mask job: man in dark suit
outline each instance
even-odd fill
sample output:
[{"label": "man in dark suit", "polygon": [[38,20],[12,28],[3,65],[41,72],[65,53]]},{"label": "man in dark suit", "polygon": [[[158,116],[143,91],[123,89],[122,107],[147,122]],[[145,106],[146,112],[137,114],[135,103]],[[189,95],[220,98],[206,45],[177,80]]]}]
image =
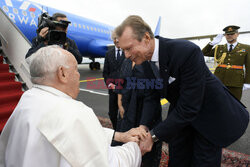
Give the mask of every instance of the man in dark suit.
[{"label": "man in dark suit", "polygon": [[155,38],[148,24],[144,22],[142,18],[138,16],[129,16],[121,25],[117,27],[115,31],[118,37],[121,48],[124,50],[126,57],[139,64],[145,61],[153,62],[154,66],[144,66],[144,69],[148,71],[146,74],[150,75],[158,73],[163,80],[163,88],[161,91],[162,97],[167,98],[171,105],[166,120],[159,124],[148,133],[140,143],[140,147],[146,150],[151,149],[153,142],[160,140],[169,143],[169,152],[170,156],[169,167],[187,167],[191,166],[200,167],[220,167],[222,147],[226,147],[238,139],[246,130],[249,120],[249,114],[242,103],[231,95],[227,88],[211,73],[205,63],[203,55],[199,47],[189,41],[169,39],[160,37]]},{"label": "man in dark suit", "polygon": [[123,62],[125,58],[124,52],[121,49],[119,45],[119,42],[116,37],[114,33],[112,35],[113,42],[114,40],[115,47],[111,48],[113,49],[108,50],[105,56],[105,59],[103,71],[103,75],[105,83],[109,90],[109,113],[108,113],[113,126],[114,130],[116,130],[117,121],[118,111],[118,96],[116,92],[114,91],[116,86],[120,86],[120,84],[121,84],[119,79],[120,73],[120,69]]}]

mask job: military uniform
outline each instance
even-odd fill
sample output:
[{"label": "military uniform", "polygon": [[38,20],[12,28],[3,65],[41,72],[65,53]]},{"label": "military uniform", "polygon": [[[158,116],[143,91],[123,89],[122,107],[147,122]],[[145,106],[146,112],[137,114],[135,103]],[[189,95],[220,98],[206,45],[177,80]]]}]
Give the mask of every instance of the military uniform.
[{"label": "military uniform", "polygon": [[[244,44],[238,43],[234,49],[233,49],[230,53],[227,48],[227,44],[223,45],[217,45],[214,49],[212,45],[208,44],[202,51],[205,56],[214,57],[218,64],[218,65],[215,70],[215,75],[222,81],[224,85],[228,87],[231,93],[240,100],[241,99],[242,91],[243,84],[245,83],[249,84],[250,82],[250,46]],[[245,64],[245,72],[243,67]]]}]

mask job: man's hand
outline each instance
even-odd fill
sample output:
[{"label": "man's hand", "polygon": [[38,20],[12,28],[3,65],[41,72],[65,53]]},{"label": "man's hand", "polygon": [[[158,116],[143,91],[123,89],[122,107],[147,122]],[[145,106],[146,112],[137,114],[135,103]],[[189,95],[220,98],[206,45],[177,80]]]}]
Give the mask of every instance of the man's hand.
[{"label": "man's hand", "polygon": [[111,83],[108,85],[108,89],[110,89],[114,90],[116,86],[115,84]]},{"label": "man's hand", "polygon": [[144,140],[147,135],[147,131],[146,133],[145,129],[139,127],[137,128],[133,128],[128,131],[123,133],[121,132],[115,132],[114,140],[120,142],[126,143],[132,141],[139,143],[139,140]]},{"label": "man's hand", "polygon": [[147,131],[144,127],[143,125],[140,126],[136,128],[133,128],[128,131],[127,131],[129,135],[135,136],[139,136],[137,137],[141,140],[144,140],[145,139],[147,135]]},{"label": "man's hand", "polygon": [[224,35],[223,34],[219,34],[213,39],[214,40],[210,42],[210,45],[214,46],[215,45],[221,42],[222,39]]},{"label": "man's hand", "polygon": [[151,151],[152,149],[153,143],[154,143],[152,139],[152,137],[149,132],[148,132],[146,137],[142,140],[141,139],[139,145],[142,155],[144,155],[146,153]]},{"label": "man's hand", "polygon": [[129,131],[125,132],[115,132],[114,140],[120,142],[125,143],[130,142],[134,142],[139,143],[139,140],[138,136],[134,135],[128,134]]},{"label": "man's hand", "polygon": [[148,127],[144,125],[140,125],[139,128],[141,128],[145,130],[147,133],[149,131]]},{"label": "man's hand", "polygon": [[49,29],[48,27],[44,27],[43,30],[42,28],[39,34],[42,38],[45,38],[48,33]]}]

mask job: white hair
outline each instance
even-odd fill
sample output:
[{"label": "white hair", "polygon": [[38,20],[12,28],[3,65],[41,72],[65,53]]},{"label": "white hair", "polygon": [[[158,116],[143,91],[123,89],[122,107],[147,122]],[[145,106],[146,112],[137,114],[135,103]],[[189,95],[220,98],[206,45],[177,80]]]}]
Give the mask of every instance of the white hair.
[{"label": "white hair", "polygon": [[37,84],[41,84],[45,82],[49,82],[53,80],[55,76],[55,73],[60,66],[68,67],[67,66],[67,60],[68,55],[62,53],[62,52],[61,48],[57,45],[51,45],[39,49],[39,50],[32,55],[33,58],[32,58],[30,66],[30,71],[31,79],[32,83]]}]

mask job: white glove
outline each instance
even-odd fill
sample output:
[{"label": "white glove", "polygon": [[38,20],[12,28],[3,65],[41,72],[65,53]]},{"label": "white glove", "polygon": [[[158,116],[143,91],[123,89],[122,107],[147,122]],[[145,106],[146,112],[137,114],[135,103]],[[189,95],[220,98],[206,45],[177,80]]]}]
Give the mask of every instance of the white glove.
[{"label": "white glove", "polygon": [[246,89],[250,89],[250,84],[244,84],[243,87],[243,91],[248,90]]},{"label": "white glove", "polygon": [[222,39],[224,35],[223,34],[219,34],[213,39],[214,40],[209,43],[209,44],[213,46],[221,42]]}]

